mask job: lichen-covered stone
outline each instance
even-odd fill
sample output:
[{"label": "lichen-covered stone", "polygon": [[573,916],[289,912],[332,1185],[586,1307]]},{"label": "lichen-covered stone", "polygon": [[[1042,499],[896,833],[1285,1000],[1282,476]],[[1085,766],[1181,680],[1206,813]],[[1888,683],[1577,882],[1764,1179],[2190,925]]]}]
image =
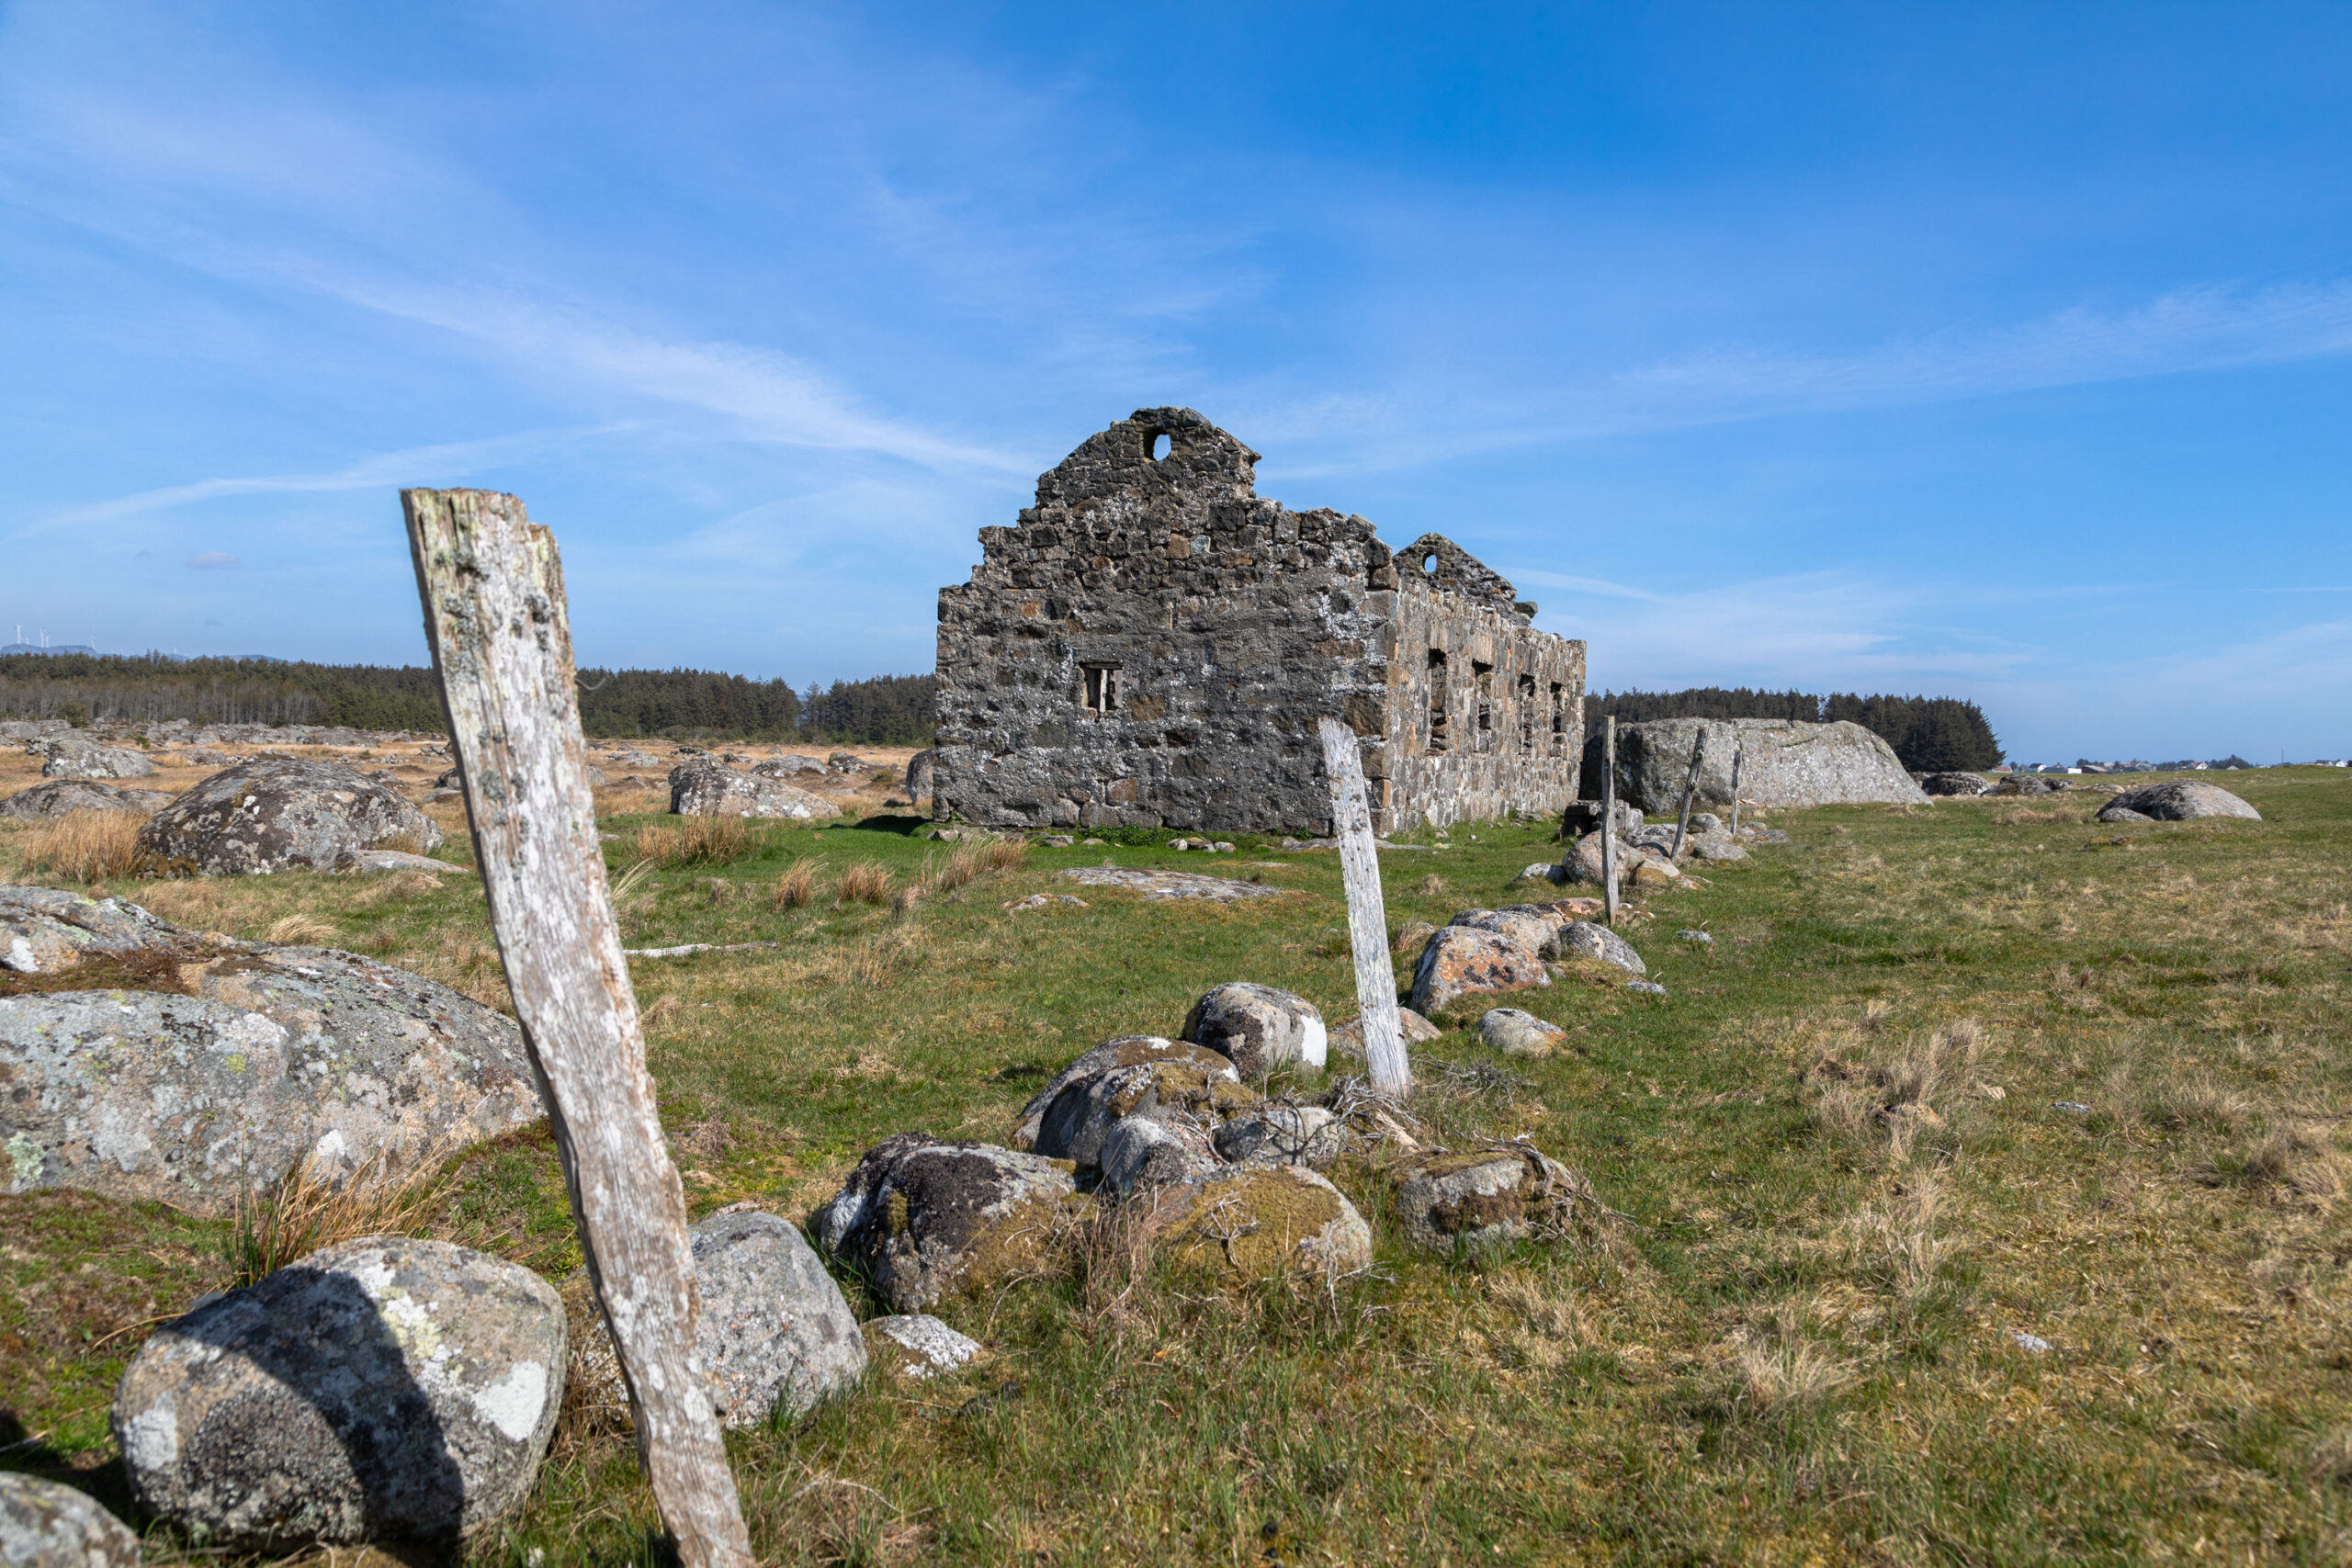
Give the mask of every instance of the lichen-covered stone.
[{"label": "lichen-covered stone", "polygon": [[1551,957],[1563,919],[1535,906],[1518,906],[1501,909],[1469,909],[1455,915],[1450,924],[1490,931],[1505,937],[1541,957]]},{"label": "lichen-covered stone", "polygon": [[0,1472],[0,1568],[140,1568],[143,1554],[139,1538],[89,1495],[62,1483],[16,1472]]},{"label": "lichen-covered stone", "polygon": [[0,802],[0,818],[20,820],[51,820],[81,811],[100,811],[151,816],[173,799],[169,792],[123,789],[93,779],[58,778],[35,785]]},{"label": "lichen-covered stone", "polygon": [[1346,1196],[1318,1173],[1298,1166],[1278,1165],[1213,1171],[1153,1191],[1150,1227],[1163,1257],[1236,1283],[1304,1271],[1329,1277],[1358,1272],[1371,1265],[1372,1247],[1369,1227]]},{"label": "lichen-covered stone", "polygon": [[823,797],[760,773],[737,773],[714,757],[699,756],[673,768],[669,776],[672,813],[682,815],[718,815],[808,820],[837,815],[836,807]]},{"label": "lichen-covered stone", "polygon": [[1065,869],[1059,875],[1087,886],[1123,887],[1140,893],[1147,901],[1197,899],[1225,903],[1283,896],[1281,888],[1235,879],[1165,870],[1113,866],[1089,866]]},{"label": "lichen-covered stone", "polygon": [[[797,1416],[825,1398],[855,1386],[868,1362],[865,1340],[840,1289],[798,1228],[778,1216],[753,1209],[720,1213],[690,1228],[689,1238],[699,1305],[695,1351],[709,1381],[711,1401],[724,1426],[734,1430],[758,1426],[778,1413]],[[589,1309],[572,1315],[582,1342],[574,1363],[592,1385],[583,1391],[615,1413],[627,1408],[618,1361],[600,1313],[594,1311],[584,1270],[565,1287]]]},{"label": "lichen-covered stone", "polygon": [[107,748],[83,738],[61,737],[46,742],[42,776],[51,779],[101,780],[148,777],[155,772],[154,766],[141,751],[128,748]]},{"label": "lichen-covered stone", "polygon": [[1211,988],[1193,1004],[1183,1029],[1183,1037],[1228,1057],[1244,1078],[1259,1078],[1275,1067],[1298,1065],[1319,1070],[1327,1064],[1328,1034],[1319,1011],[1305,998],[1288,991],[1248,982],[1231,982]]},{"label": "lichen-covered stone", "polygon": [[139,1504],[208,1542],[234,1549],[282,1551],[305,1543],[414,1540],[447,1543],[514,1510],[527,1495],[554,1430],[566,1371],[565,1317],[556,1290],[525,1268],[473,1250],[433,1241],[373,1236],[328,1247],[158,1329],[133,1358],[114,1396],[112,1428]]},{"label": "lichen-covered stone", "polygon": [[[1717,719],[1673,718],[1618,726],[1618,797],[1646,812],[1679,813],[1694,741],[1705,737],[1694,796],[1703,804],[1729,808],[1735,755],[1742,755],[1740,795],[1753,805],[1793,807],[1860,803],[1925,804],[1928,798],[1883,738],[1849,720],[1826,724],[1763,718]],[[1584,795],[1597,799],[1602,790],[1598,736],[1587,739],[1580,785]]]},{"label": "lichen-covered stone", "polygon": [[[1197,1043],[1146,1035],[1118,1037],[1092,1047],[1068,1066],[1025,1104],[1010,1140],[1014,1149],[1045,1151],[1060,1157],[1062,1150],[1079,1139],[1078,1123],[1089,1115],[1084,1104],[1095,1081],[1118,1069],[1167,1062],[1187,1065],[1197,1072],[1211,1102],[1218,1092],[1232,1105],[1254,1103],[1257,1095],[1244,1089],[1231,1060]],[[1222,1091],[1207,1090],[1207,1081],[1222,1079],[1230,1088]],[[1049,1135],[1045,1129],[1050,1116],[1056,1128]]]},{"label": "lichen-covered stone", "polygon": [[208,874],[256,874],[293,869],[336,870],[363,849],[402,849],[428,855],[443,840],[439,827],[397,792],[338,763],[284,759],[259,759],[216,773],[180,795],[141,829],[141,844],[166,861],[187,863]]},{"label": "lichen-covered stone", "polygon": [[1942,797],[1970,797],[1990,795],[1996,787],[1993,781],[1979,773],[1965,772],[1938,772],[1917,775],[1917,780],[1928,795]]},{"label": "lichen-covered stone", "polygon": [[90,901],[44,889],[0,889],[0,930],[17,967],[70,974],[172,989],[76,989],[0,996],[0,1179],[11,1193],[60,1185],[220,1214],[242,1190],[264,1189],[305,1158],[330,1176],[381,1156],[390,1168],[526,1125],[543,1111],[514,1021],[435,982],[358,955],[326,949],[210,943],[116,900]]},{"label": "lichen-covered stone", "polygon": [[1255,452],[1190,409],[1146,409],[1094,435],[1041,479],[1017,526],[981,530],[982,560],[967,583],[941,591],[938,623],[939,719],[932,793],[936,818],[1026,828],[1132,825],[1232,831],[1327,830],[1331,806],[1315,723],[1340,715],[1363,737],[1376,831],[1525,812],[1548,817],[1572,796],[1581,734],[1584,646],[1537,630],[1510,584],[1436,534],[1391,554],[1367,521],[1326,510],[1295,513],[1254,493]]},{"label": "lichen-covered stone", "polygon": [[1434,933],[1423,950],[1416,968],[1410,999],[1411,1009],[1426,1016],[1442,1010],[1461,997],[1502,992],[1550,985],[1550,977],[1539,954],[1499,934],[1472,927],[1448,926]]},{"label": "lichen-covered stone", "polygon": [[896,1314],[869,1320],[862,1326],[870,1359],[887,1376],[911,1382],[926,1381],[956,1371],[982,1356],[984,1346],[929,1314]]},{"label": "lichen-covered stone", "polygon": [[1061,1236],[1068,1223],[1092,1208],[1092,1200],[1077,1192],[1072,1163],[987,1145],[923,1141],[903,1134],[870,1152],[818,1224],[820,1235],[837,1255],[866,1269],[877,1291],[899,1313],[917,1313],[950,1297],[979,1294],[1011,1280],[1056,1268]]},{"label": "lichen-covered stone", "polygon": [[2101,820],[2130,820],[2123,813],[2135,813],[2143,818],[2160,821],[2184,820],[2214,817],[2262,820],[2259,812],[2243,799],[2219,786],[2198,781],[2174,781],[2125,791],[2117,796],[2098,814]]},{"label": "lichen-covered stone", "polygon": [[1573,1219],[1575,1205],[1591,1201],[1589,1189],[1570,1172],[1528,1142],[1467,1152],[1430,1154],[1392,1168],[1395,1215],[1407,1242],[1424,1250],[1451,1251],[1457,1247],[1495,1244],[1539,1235],[1560,1235]]},{"label": "lichen-covered stone", "polygon": [[1103,1145],[1116,1126],[1128,1119],[1187,1120],[1211,1129],[1227,1117],[1258,1105],[1259,1092],[1235,1080],[1229,1073],[1196,1061],[1163,1059],[1108,1069],[1066,1088],[1042,1118],[1034,1147],[1039,1155],[1073,1160],[1081,1171],[1100,1165]]},{"label": "lichen-covered stone", "polygon": [[1625,939],[1607,925],[1592,921],[1573,921],[1561,930],[1556,949],[1563,958],[1577,956],[1611,964],[1639,977],[1647,975],[1645,963]]},{"label": "lichen-covered stone", "polygon": [[1520,1009],[1498,1008],[1482,1014],[1478,1023],[1479,1037],[1486,1045],[1504,1055],[1535,1057],[1546,1056],[1566,1037],[1564,1029]]}]

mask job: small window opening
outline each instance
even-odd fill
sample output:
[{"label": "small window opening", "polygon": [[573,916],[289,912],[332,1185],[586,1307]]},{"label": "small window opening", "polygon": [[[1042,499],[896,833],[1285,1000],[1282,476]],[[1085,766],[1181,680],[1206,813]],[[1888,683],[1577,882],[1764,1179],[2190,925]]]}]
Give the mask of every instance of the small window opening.
[{"label": "small window opening", "polygon": [[1170,453],[1172,445],[1170,437],[1165,433],[1153,434],[1148,443],[1148,457],[1155,462],[1162,460]]},{"label": "small window opening", "polygon": [[1551,755],[1556,759],[1566,755],[1566,708],[1564,684],[1553,682],[1550,686],[1551,714]]},{"label": "small window opening", "polygon": [[1535,703],[1536,684],[1532,674],[1521,674],[1517,681],[1517,693],[1519,714],[1520,750],[1522,756],[1532,757],[1535,751],[1536,706]]},{"label": "small window opening", "polygon": [[1473,666],[1476,705],[1477,749],[1482,752],[1491,750],[1493,735],[1493,665],[1474,661]]},{"label": "small window opening", "polygon": [[1120,671],[1116,665],[1087,665],[1082,668],[1082,685],[1081,703],[1086,711],[1099,716],[1110,714],[1116,709],[1119,695]]},{"label": "small window opening", "polygon": [[1420,564],[1420,570],[1426,574],[1431,574],[1435,571],[1438,560],[1437,552],[1431,551],[1425,555]]},{"label": "small window opening", "polygon": [[1447,699],[1447,660],[1443,649],[1432,648],[1427,653],[1427,676],[1430,696],[1429,728],[1429,750],[1433,754],[1444,754],[1452,750]]}]

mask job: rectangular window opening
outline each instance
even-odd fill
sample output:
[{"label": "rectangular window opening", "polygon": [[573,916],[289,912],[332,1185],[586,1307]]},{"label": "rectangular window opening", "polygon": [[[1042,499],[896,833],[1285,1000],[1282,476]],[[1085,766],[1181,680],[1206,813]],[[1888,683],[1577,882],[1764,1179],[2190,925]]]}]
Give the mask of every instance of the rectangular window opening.
[{"label": "rectangular window opening", "polygon": [[1090,664],[1082,667],[1081,705],[1087,712],[1099,716],[1108,715],[1116,709],[1119,698],[1120,671],[1116,665]]},{"label": "rectangular window opening", "polygon": [[1565,757],[1566,738],[1566,715],[1564,684],[1553,682],[1550,685],[1551,711],[1551,753],[1555,758]]},{"label": "rectangular window opening", "polygon": [[1535,752],[1536,702],[1536,683],[1532,674],[1521,674],[1516,682],[1519,714],[1520,749],[1521,756],[1532,757]]},{"label": "rectangular window opening", "polygon": [[1493,735],[1493,665],[1474,660],[1473,667],[1476,705],[1477,750],[1483,752],[1492,750]]},{"label": "rectangular window opening", "polygon": [[1429,751],[1433,754],[1443,754],[1451,751],[1451,741],[1448,705],[1446,653],[1442,649],[1433,648],[1427,651],[1427,675],[1430,695],[1429,728]]}]

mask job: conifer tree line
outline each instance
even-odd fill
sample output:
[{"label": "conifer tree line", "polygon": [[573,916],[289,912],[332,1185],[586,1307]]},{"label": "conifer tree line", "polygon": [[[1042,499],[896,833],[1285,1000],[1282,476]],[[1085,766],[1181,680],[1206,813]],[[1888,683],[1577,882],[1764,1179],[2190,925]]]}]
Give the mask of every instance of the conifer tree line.
[{"label": "conifer tree line", "polygon": [[[429,668],[342,665],[270,660],[29,654],[0,657],[0,718],[57,718],[156,723],[177,718],[198,724],[312,725],[437,732],[444,728],[436,680]],[[786,680],[759,681],[714,671],[588,669],[579,672],[579,695],[583,728],[592,737],[615,739],[706,736],[792,743],[929,744],[934,720],[935,676],[886,676],[797,690]]]},{"label": "conifer tree line", "polygon": [[1667,718],[1762,718],[1815,722],[1854,721],[1886,739],[1907,770],[1917,773],[1991,769],[2003,761],[2002,749],[1979,705],[1956,698],[1843,694],[1820,697],[1796,691],[1779,692],[1707,687],[1671,693],[1606,693],[1586,697],[1587,735],[1598,734],[1603,716],[1613,713],[1621,724]]}]

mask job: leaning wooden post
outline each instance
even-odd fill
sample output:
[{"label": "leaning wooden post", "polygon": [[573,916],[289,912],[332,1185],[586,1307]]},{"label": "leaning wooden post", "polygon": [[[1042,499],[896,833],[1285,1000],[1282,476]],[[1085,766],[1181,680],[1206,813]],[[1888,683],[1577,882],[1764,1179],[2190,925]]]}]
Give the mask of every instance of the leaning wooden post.
[{"label": "leaning wooden post", "polygon": [[1731,775],[1732,813],[1730,824],[1730,834],[1736,840],[1739,829],[1741,804],[1740,795],[1744,758],[1744,744],[1736,748]]},{"label": "leaning wooden post", "polygon": [[1411,1088],[1409,1063],[1402,1038],[1395,973],[1389,951],[1381,877],[1357,736],[1347,724],[1327,716],[1318,725],[1333,803],[1333,831],[1340,857],[1363,1044],[1373,1088],[1381,1094],[1401,1099]]},{"label": "leaning wooden post", "polygon": [[1604,744],[1604,776],[1602,789],[1602,875],[1604,900],[1604,922],[1612,928],[1618,914],[1619,894],[1618,885],[1615,823],[1616,795],[1616,721],[1613,714],[1605,717]]},{"label": "leaning wooden post", "polygon": [[1679,863],[1694,800],[1696,784],[1700,769],[1705,731],[1702,724],[1697,730],[1681,800],[1677,830],[1670,856],[1673,862]]},{"label": "leaning wooden post", "polygon": [[401,494],[421,599],[496,940],[556,1141],[593,1288],[616,1349],[656,1506],[686,1568],[751,1568],[754,1562],[695,1341],[697,1304],[682,1185],[665,1146],[630,980],[609,897],[574,690],[574,666],[560,566],[551,533],[530,523],[518,498],[491,491],[407,490]]}]

